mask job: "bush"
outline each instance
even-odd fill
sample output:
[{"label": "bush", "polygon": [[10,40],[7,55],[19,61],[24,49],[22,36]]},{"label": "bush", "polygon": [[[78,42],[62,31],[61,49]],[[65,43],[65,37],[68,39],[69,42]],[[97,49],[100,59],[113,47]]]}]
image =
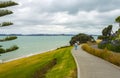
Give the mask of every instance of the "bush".
[{"label": "bush", "polygon": [[99,43],[98,46],[98,48],[103,49],[107,46],[107,44],[103,44]]},{"label": "bush", "polygon": [[90,36],[86,34],[80,33],[80,34],[73,36],[70,41],[70,45],[74,45],[72,44],[76,43],[77,40],[79,43],[86,43],[88,41],[92,41],[93,37]]},{"label": "bush", "polygon": [[120,45],[107,44],[106,48],[112,51],[119,52],[120,52]]},{"label": "bush", "polygon": [[120,41],[118,40],[114,40],[110,42],[108,42],[102,41],[102,42],[98,44],[98,48],[103,49],[107,48],[109,50],[116,52],[120,52]]}]

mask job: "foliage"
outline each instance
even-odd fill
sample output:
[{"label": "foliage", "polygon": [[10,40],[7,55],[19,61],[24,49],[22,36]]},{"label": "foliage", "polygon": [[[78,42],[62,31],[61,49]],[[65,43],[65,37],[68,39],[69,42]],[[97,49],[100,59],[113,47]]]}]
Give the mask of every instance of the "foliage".
[{"label": "foliage", "polygon": [[2,48],[0,48],[0,53],[4,53],[13,51],[18,49],[19,47],[16,45],[15,45],[11,47],[6,49]]},{"label": "foliage", "polygon": [[[107,48],[108,49],[112,51],[119,52],[120,52],[120,29],[117,29],[119,30],[114,33],[112,33],[112,25],[109,25],[109,26],[103,29],[102,31],[102,35],[98,37],[98,39],[102,39],[102,41],[98,44],[98,48],[103,49]],[[120,25],[120,16],[115,19],[117,23],[118,22]]]},{"label": "foliage", "polygon": [[40,54],[28,57],[13,61],[6,63],[0,64],[0,78],[33,78],[34,75],[37,71],[42,69],[46,67],[48,63],[50,63],[51,60],[55,58],[56,58],[57,62],[51,69],[49,69],[45,75],[46,77],[44,78],[77,78],[76,75],[77,74],[76,69],[76,65],[71,53],[71,51],[72,47],[66,47],[68,48],[64,48],[55,50]]},{"label": "foliage", "polygon": [[109,25],[109,26],[103,29],[102,31],[102,35],[105,36],[111,36],[112,26],[113,25]]},{"label": "foliage", "polygon": [[17,39],[17,37],[15,36],[7,36],[6,38],[0,39],[0,42],[13,40]]},{"label": "foliage", "polygon": [[115,22],[119,23],[119,28],[120,26],[120,16],[118,16],[115,20]]},{"label": "foliage", "polygon": [[108,43],[104,43],[103,45],[103,40],[102,42],[98,44],[98,48],[102,49],[106,48],[107,44]]},{"label": "foliage", "polygon": [[12,22],[3,22],[1,26],[3,27],[4,26],[14,25],[13,24]]},{"label": "foliage", "polygon": [[102,42],[98,44],[98,48],[102,49],[107,48],[109,50],[116,52],[120,52],[120,40],[113,40],[110,42],[106,42],[105,44],[105,41],[102,41]]},{"label": "foliage", "polygon": [[16,50],[19,48],[19,47],[15,45],[11,47],[7,49],[6,48],[6,52],[8,52]]},{"label": "foliage", "polygon": [[7,2],[0,1],[0,8],[3,8],[11,6],[18,5],[18,3],[11,1],[5,1]]},{"label": "foliage", "polygon": [[[10,7],[11,6],[18,5],[16,2],[10,1],[0,1],[0,8]],[[12,51],[18,49],[18,47],[17,46],[13,46],[7,49],[0,48],[0,53],[3,53]],[[0,17],[7,15],[14,13],[13,12],[9,10],[1,9],[0,12]],[[12,40],[17,39],[17,37],[15,36],[9,36],[3,39],[0,39],[0,42]],[[9,26],[14,24],[11,22],[4,22],[0,24],[0,27]]]},{"label": "foliage", "polygon": [[87,44],[83,44],[82,47],[82,49],[88,52],[89,53],[99,57],[112,63],[116,65],[120,66],[120,53],[115,53],[106,49],[99,49],[93,48]]},{"label": "foliage", "polygon": [[105,36],[100,35],[99,37],[98,35],[98,39],[105,40],[107,40],[111,37]]},{"label": "foliage", "polygon": [[79,43],[86,43],[88,41],[92,41],[93,37],[90,36],[86,34],[80,33],[80,34],[73,36],[70,41],[70,45],[74,45],[72,44],[76,43],[77,40]]},{"label": "foliage", "polygon": [[12,11],[8,10],[0,10],[0,17],[3,16],[8,15],[14,13]]},{"label": "foliage", "polygon": [[5,49],[1,48],[0,49],[0,53],[5,53],[6,52]]},{"label": "foliage", "polygon": [[103,39],[101,40],[106,41],[107,39],[107,41],[112,39],[112,25],[108,25],[110,26],[104,28],[102,31],[102,35],[98,36],[98,39]]},{"label": "foliage", "polygon": [[120,44],[117,44],[119,45],[109,43],[107,46],[107,50],[108,49],[112,51],[119,52],[120,54]]}]

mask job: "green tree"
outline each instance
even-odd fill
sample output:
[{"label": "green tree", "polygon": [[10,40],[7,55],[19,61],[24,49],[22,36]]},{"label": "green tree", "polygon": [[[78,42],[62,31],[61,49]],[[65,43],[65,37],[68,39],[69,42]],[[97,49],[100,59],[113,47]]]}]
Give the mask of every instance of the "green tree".
[{"label": "green tree", "polygon": [[102,32],[103,36],[111,36],[112,31],[112,27],[114,26],[110,25],[109,26],[103,29]]},{"label": "green tree", "polygon": [[120,26],[120,16],[118,16],[115,20],[115,22],[119,23],[119,28]]},{"label": "green tree", "polygon": [[79,33],[81,34],[78,34],[72,37],[70,41],[70,45],[75,45],[73,44],[77,42],[82,43],[86,43],[88,41],[93,41],[95,39],[93,37],[83,33]]},{"label": "green tree", "polygon": [[[9,10],[5,9],[4,8],[17,5],[19,4],[13,1],[0,1],[0,17],[8,15],[13,14],[13,12]],[[11,22],[2,22],[1,24],[0,22],[0,27],[3,27],[13,25],[13,23]],[[8,39],[11,40],[18,38],[16,37],[13,38],[13,36],[10,36],[2,39],[0,39],[1,40],[0,43],[2,41],[8,41]],[[1,44],[0,46],[0,53],[3,53],[7,51],[7,49],[3,49]],[[15,45],[13,50],[18,49],[17,45],[16,47]],[[12,50],[11,46],[10,48],[10,52]],[[4,39],[5,39],[6,40],[4,40]]]}]

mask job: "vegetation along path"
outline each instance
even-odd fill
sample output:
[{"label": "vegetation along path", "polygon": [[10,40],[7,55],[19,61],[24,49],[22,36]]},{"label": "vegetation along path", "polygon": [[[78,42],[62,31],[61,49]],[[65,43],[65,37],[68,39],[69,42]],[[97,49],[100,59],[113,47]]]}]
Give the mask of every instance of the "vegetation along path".
[{"label": "vegetation along path", "polygon": [[81,49],[81,45],[80,48],[78,50],[74,50],[73,48],[72,53],[75,59],[78,66],[78,78],[120,78],[120,67],[118,67],[112,64],[97,57],[90,54],[89,54]]}]

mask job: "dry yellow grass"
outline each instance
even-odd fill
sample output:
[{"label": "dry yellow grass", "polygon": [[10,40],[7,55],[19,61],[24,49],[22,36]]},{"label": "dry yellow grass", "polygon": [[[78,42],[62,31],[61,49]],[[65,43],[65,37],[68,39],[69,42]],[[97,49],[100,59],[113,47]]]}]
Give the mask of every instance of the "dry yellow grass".
[{"label": "dry yellow grass", "polygon": [[103,40],[97,39],[96,42],[98,44]]},{"label": "dry yellow grass", "polygon": [[99,57],[112,63],[118,66],[120,66],[120,53],[116,53],[108,50],[106,49],[102,50],[100,49],[96,49],[87,44],[83,44],[82,47],[82,49],[89,53]]}]

